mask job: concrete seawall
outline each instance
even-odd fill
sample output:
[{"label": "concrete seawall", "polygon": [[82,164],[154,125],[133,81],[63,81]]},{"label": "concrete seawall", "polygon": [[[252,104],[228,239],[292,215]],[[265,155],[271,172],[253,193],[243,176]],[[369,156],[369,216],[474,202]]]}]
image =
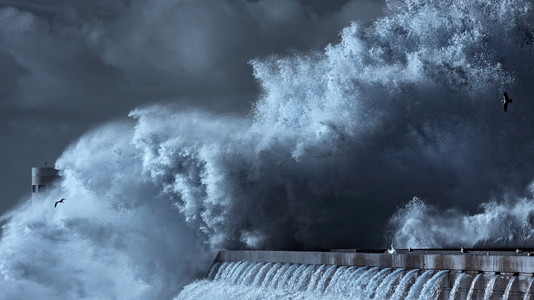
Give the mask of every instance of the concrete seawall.
[{"label": "concrete seawall", "polygon": [[482,274],[474,286],[472,299],[483,299],[485,288],[491,277],[497,274],[498,278],[495,283],[492,299],[501,299],[505,289],[511,278],[515,276],[508,299],[523,299],[526,293],[529,297],[532,292],[528,282],[532,280],[534,272],[534,256],[530,256],[529,251],[513,251],[491,250],[469,250],[463,253],[458,250],[397,250],[397,253],[391,254],[384,250],[359,251],[355,250],[343,250],[324,252],[284,251],[242,251],[222,250],[217,254],[216,261],[227,262],[237,261],[274,262],[286,263],[370,267],[397,268],[433,270],[446,270],[450,271],[443,281],[441,286],[440,299],[448,299],[450,291],[458,275],[464,272],[465,278],[460,286],[458,299],[466,299],[471,283],[477,274]]}]

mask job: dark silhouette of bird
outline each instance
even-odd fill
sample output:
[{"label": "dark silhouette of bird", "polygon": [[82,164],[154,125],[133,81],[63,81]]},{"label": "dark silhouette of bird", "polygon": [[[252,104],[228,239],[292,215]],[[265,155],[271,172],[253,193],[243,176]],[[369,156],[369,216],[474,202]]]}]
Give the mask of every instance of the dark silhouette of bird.
[{"label": "dark silhouette of bird", "polygon": [[513,103],[513,99],[509,98],[507,93],[505,91],[503,95],[503,100],[501,100],[501,103],[503,103],[505,113],[507,110],[507,108],[509,103]]},{"label": "dark silhouette of bird", "polygon": [[57,204],[60,203],[64,203],[64,200],[67,200],[65,198],[61,198],[60,200],[55,202],[54,207],[57,207]]}]

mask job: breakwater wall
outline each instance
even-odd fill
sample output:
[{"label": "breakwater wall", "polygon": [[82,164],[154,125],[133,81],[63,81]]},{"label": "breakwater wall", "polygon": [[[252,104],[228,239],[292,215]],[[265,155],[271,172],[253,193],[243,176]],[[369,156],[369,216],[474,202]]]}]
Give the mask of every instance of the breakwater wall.
[{"label": "breakwater wall", "polygon": [[[437,294],[438,299],[451,299],[451,291],[455,299],[531,299],[534,268],[534,258],[529,250],[476,250],[468,249],[463,252],[459,250],[397,250],[393,253],[388,253],[387,249],[377,250],[333,250],[325,252],[285,251],[241,251],[223,250],[219,252],[211,269],[213,275],[217,272],[216,268],[223,263],[249,262],[294,265],[307,265],[349,267],[365,267],[380,273],[380,270],[391,270],[390,273],[397,269],[405,269],[407,274],[410,270],[419,270],[420,277],[427,271],[442,272],[438,282],[433,284],[439,287]],[[323,285],[328,283],[330,279],[325,279]],[[402,280],[400,275],[397,284]],[[334,268],[330,277],[334,276]],[[415,284],[415,276],[411,285]],[[369,281],[375,277],[369,276]],[[380,282],[374,283],[377,287]]]}]

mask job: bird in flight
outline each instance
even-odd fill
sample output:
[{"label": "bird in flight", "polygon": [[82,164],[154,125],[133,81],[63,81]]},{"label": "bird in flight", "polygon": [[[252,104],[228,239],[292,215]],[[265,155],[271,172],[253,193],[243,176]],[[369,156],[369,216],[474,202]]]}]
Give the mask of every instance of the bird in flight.
[{"label": "bird in flight", "polygon": [[508,104],[513,102],[513,99],[509,98],[507,93],[505,91],[503,95],[503,100],[501,100],[501,104],[502,102],[504,106],[504,110],[506,113],[508,105]]},{"label": "bird in flight", "polygon": [[65,198],[61,198],[60,200],[55,202],[54,207],[57,207],[57,204],[60,203],[64,203],[64,200],[67,200]]}]

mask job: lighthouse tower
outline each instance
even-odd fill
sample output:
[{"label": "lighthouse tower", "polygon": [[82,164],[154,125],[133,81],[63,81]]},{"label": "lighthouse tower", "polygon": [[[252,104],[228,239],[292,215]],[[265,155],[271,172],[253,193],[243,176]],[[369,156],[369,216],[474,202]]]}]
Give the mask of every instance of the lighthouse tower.
[{"label": "lighthouse tower", "polygon": [[60,177],[57,170],[52,167],[48,167],[32,167],[32,194],[37,193],[41,193],[45,191]]}]

